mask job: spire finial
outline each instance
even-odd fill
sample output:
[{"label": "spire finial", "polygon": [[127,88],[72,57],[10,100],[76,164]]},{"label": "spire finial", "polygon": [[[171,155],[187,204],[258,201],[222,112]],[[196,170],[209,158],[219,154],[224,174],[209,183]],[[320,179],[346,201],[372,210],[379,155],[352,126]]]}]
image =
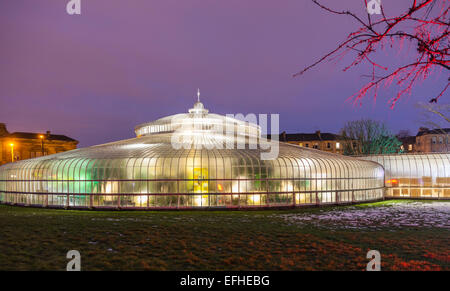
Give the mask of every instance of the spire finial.
[{"label": "spire finial", "polygon": [[200,90],[198,87],[197,96],[197,101],[200,102]]}]

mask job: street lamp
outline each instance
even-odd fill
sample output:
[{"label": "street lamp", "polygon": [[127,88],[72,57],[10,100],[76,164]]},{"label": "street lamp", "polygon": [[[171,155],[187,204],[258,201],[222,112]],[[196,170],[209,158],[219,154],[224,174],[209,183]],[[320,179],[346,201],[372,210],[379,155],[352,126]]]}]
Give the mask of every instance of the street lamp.
[{"label": "street lamp", "polygon": [[41,155],[44,156],[44,135],[39,135],[39,137],[41,140]]},{"label": "street lamp", "polygon": [[11,161],[14,162],[14,143],[10,143],[11,151]]}]

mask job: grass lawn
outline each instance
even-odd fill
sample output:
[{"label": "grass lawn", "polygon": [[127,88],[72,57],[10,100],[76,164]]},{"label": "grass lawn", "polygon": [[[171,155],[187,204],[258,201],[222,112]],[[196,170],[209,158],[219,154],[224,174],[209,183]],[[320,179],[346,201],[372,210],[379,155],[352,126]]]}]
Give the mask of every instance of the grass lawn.
[{"label": "grass lawn", "polygon": [[36,209],[0,205],[0,270],[65,270],[67,262],[66,252],[73,249],[80,251],[82,270],[364,270],[368,261],[366,254],[370,248],[381,252],[381,270],[450,270],[450,227],[449,223],[450,202],[390,200],[382,202],[352,206],[272,211],[167,211],[160,212],[120,211],[88,211]]}]

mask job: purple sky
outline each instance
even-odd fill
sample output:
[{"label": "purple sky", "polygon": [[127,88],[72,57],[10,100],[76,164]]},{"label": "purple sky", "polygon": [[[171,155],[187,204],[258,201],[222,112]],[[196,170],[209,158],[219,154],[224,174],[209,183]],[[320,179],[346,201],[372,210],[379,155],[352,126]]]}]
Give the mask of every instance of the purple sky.
[{"label": "purple sky", "polygon": [[[380,92],[377,102],[368,97],[361,108],[344,101],[359,89],[364,81],[360,75],[370,73],[370,66],[364,65],[345,73],[341,70],[348,62],[326,63],[298,78],[292,78],[292,74],[309,64],[337,45],[355,26],[355,22],[347,18],[328,14],[307,0],[146,0],[82,0],[82,16],[66,15],[65,6],[68,0],[11,0],[0,2],[0,122],[6,122],[9,130],[40,132],[48,130],[78,139],[82,147],[132,137],[134,125],[176,113],[187,112],[194,102],[197,87],[201,88],[203,104],[212,112],[223,114],[230,113],[280,113],[281,130],[289,132],[310,132],[317,130],[337,132],[346,121],[366,117],[385,121],[392,130],[409,129],[414,134],[422,122],[415,105],[419,101],[427,101],[442,89],[446,76],[437,74],[426,81],[392,110],[387,103],[392,89]],[[363,13],[362,0],[327,1],[340,10],[347,9]],[[393,12],[409,4],[409,0],[384,0],[385,9]],[[380,58],[385,65],[409,55],[406,50],[399,54],[381,53]]]}]

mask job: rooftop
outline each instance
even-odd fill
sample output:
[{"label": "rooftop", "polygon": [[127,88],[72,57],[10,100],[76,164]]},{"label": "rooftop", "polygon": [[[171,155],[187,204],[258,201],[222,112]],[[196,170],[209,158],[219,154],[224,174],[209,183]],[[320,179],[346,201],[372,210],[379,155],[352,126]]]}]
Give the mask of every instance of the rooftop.
[{"label": "rooftop", "polygon": [[49,130],[45,133],[20,132],[9,133],[6,127],[6,123],[0,123],[0,138],[12,138],[33,139],[40,139],[41,135],[45,136],[45,140],[63,141],[70,142],[74,142],[78,143],[78,141],[64,135],[51,134]]},{"label": "rooftop", "polygon": [[[330,133],[322,133],[319,131],[314,132],[316,133],[286,133],[284,132],[279,135],[279,140],[287,142],[292,141],[311,141],[324,140],[322,141],[329,140],[342,140],[345,138],[341,136],[336,134]],[[267,134],[267,139],[271,139],[271,134]]]},{"label": "rooftop", "polygon": [[420,128],[418,134],[417,132],[417,136],[420,136],[428,134],[450,134],[450,128],[432,129],[431,130],[427,128]]}]

